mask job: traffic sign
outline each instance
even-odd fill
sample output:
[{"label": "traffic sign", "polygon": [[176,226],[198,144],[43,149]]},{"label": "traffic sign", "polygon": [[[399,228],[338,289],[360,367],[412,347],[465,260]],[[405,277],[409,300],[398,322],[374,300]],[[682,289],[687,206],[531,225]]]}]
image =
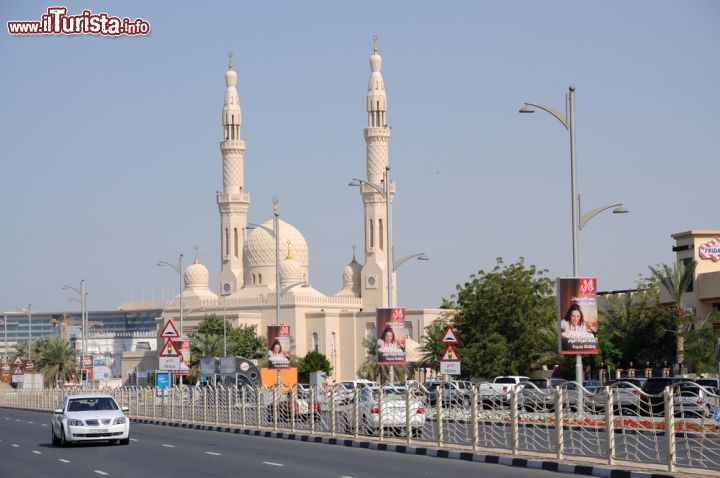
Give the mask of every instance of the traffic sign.
[{"label": "traffic sign", "polygon": [[163,348],[160,352],[159,357],[179,357],[180,353],[175,345],[172,340],[168,338],[165,342]]},{"label": "traffic sign", "polygon": [[441,341],[441,343],[446,344],[459,344],[460,342],[457,338],[457,337],[451,326],[448,326],[445,332]]},{"label": "traffic sign", "polygon": [[446,375],[460,375],[461,364],[458,360],[458,362],[441,362],[440,373]]},{"label": "traffic sign", "polygon": [[448,345],[446,350],[445,353],[441,359],[441,362],[456,362],[460,361],[460,359],[452,345]]},{"label": "traffic sign", "polygon": [[12,374],[12,375],[16,376],[20,375],[24,375],[24,373],[21,366],[16,366]]},{"label": "traffic sign", "polygon": [[159,337],[168,338],[179,338],[180,335],[173,323],[172,320],[168,320],[163,329]]},{"label": "traffic sign", "polygon": [[21,366],[23,365],[23,361],[19,354],[14,361],[12,365]]},{"label": "traffic sign", "polygon": [[159,357],[159,369],[166,371],[175,371],[180,369],[181,358],[178,356],[174,357]]}]

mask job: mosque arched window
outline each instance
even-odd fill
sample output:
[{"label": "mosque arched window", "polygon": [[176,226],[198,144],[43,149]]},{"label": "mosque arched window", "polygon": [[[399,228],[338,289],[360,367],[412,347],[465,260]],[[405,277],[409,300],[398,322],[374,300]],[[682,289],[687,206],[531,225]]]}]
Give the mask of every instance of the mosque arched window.
[{"label": "mosque arched window", "polygon": [[369,248],[373,248],[374,246],[374,226],[373,221],[374,220],[370,219],[369,224]]},{"label": "mosque arched window", "polygon": [[239,242],[238,229],[236,228],[234,228],[234,254],[235,258],[238,258],[238,252]]},{"label": "mosque arched window", "polygon": [[255,274],[252,274],[252,284],[254,285],[256,282],[256,278]]},{"label": "mosque arched window", "polygon": [[312,335],[312,350],[316,352],[319,352],[320,345],[319,342],[319,333],[317,332],[313,332]]},{"label": "mosque arched window", "polygon": [[229,254],[229,231],[226,227],[225,229],[225,255],[228,256]]},{"label": "mosque arched window", "polygon": [[380,250],[383,250],[383,224],[382,219],[378,219],[379,239],[379,246]]},{"label": "mosque arched window", "polygon": [[258,274],[259,279],[258,280],[259,284],[262,284],[262,274]]}]

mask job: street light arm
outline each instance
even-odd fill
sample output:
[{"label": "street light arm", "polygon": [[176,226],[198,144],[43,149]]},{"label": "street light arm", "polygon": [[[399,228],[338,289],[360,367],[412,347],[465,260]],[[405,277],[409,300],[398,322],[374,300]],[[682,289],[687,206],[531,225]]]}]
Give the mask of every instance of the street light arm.
[{"label": "street light arm", "polygon": [[429,260],[429,257],[426,256],[424,252],[420,253],[418,253],[405,256],[393,262],[393,270],[395,271],[403,264],[409,260],[414,258],[418,258],[418,260]]},{"label": "street light arm", "polygon": [[261,229],[267,232],[271,235],[271,237],[275,238],[275,233],[272,228],[262,225],[250,223],[248,223],[246,227],[246,229],[260,228]]},{"label": "street light arm", "polygon": [[180,274],[181,272],[180,267],[179,269],[178,265],[174,264],[164,261],[159,261],[157,264],[157,266],[168,266],[175,270],[176,272]]},{"label": "street light arm", "polygon": [[550,107],[542,105],[530,103],[525,103],[525,105],[535,107],[545,111],[549,113],[561,122],[562,125],[567,129],[569,129],[569,124],[566,115]]},{"label": "street light arm", "polygon": [[581,215],[579,222],[579,229],[581,229],[593,218],[600,213],[606,210],[614,207],[618,207],[622,206],[622,203],[616,203],[618,204],[613,204],[596,208],[588,212]]},{"label": "street light arm", "polygon": [[62,288],[62,290],[72,290],[78,294],[78,295],[82,296],[82,292],[79,288],[72,286],[68,285],[64,285]]},{"label": "street light arm", "polygon": [[385,193],[384,189],[379,186],[379,185],[355,178],[353,178],[353,181],[348,185],[353,186],[357,186],[366,185],[371,187],[377,191],[379,193],[385,198]]}]

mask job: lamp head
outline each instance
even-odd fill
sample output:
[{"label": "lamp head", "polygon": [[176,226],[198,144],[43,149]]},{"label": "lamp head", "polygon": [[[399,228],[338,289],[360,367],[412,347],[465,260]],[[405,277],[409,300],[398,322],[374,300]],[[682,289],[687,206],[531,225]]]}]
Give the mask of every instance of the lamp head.
[{"label": "lamp head", "polygon": [[361,186],[362,182],[358,179],[353,178],[353,179],[349,184],[348,182],[348,186],[358,187]]},{"label": "lamp head", "polygon": [[417,260],[428,261],[431,259],[424,253],[421,254],[421,255],[417,257]]},{"label": "lamp head", "polygon": [[519,113],[534,113],[535,111],[535,109],[526,103],[519,111]]},{"label": "lamp head", "polygon": [[612,212],[615,214],[621,214],[627,213],[631,212],[627,209],[621,204],[619,206],[615,208]]}]

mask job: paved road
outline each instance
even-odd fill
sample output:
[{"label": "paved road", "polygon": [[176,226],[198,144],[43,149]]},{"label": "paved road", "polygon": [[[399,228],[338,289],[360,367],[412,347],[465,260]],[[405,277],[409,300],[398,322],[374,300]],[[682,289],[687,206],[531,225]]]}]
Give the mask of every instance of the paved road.
[{"label": "paved road", "polygon": [[99,444],[73,446],[69,448],[53,448],[50,443],[50,414],[4,409],[0,410],[0,475],[18,477],[93,477],[106,476],[136,478],[220,477],[299,478],[372,478],[380,476],[422,478],[435,478],[445,476],[475,476],[511,478],[558,477],[556,473],[546,471],[386,452],[286,440],[138,424],[131,424],[131,442],[129,446]]}]

